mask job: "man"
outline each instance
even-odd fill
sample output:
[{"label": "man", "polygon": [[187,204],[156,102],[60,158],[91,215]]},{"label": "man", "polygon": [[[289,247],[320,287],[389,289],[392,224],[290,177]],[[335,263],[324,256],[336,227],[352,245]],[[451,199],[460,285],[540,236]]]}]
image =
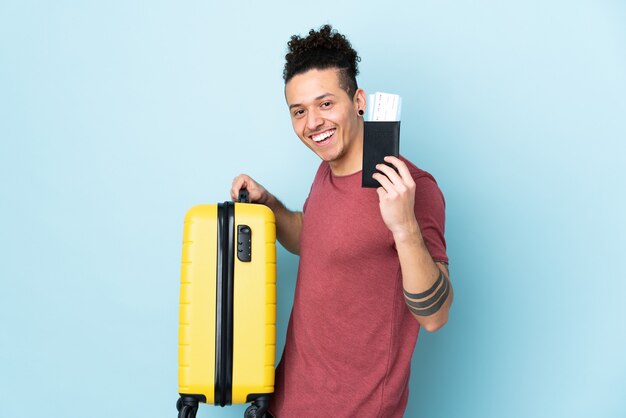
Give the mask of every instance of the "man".
[{"label": "man", "polygon": [[453,293],[449,280],[444,235],[444,199],[433,177],[403,158],[385,157],[386,161],[397,168],[397,172],[383,163],[376,168],[381,171],[373,176],[382,186],[377,189],[361,188],[365,93],[356,83],[358,56],[347,39],[327,25],[303,38],[292,35],[284,69],[285,95],[294,130],[302,142],[323,160],[318,170],[302,212],[288,210],[279,200],[249,176],[242,174],[234,179],[230,193],[234,200],[242,187],[248,188],[250,200],[269,206],[275,213],[278,239],[287,250],[300,255],[300,261],[295,296],[282,359],[276,370],[276,392],[269,411],[278,418],[300,418],[330,416],[337,418],[372,417],[392,418],[402,417],[408,400],[408,382],[411,359],[420,326],[432,332],[446,324]]}]

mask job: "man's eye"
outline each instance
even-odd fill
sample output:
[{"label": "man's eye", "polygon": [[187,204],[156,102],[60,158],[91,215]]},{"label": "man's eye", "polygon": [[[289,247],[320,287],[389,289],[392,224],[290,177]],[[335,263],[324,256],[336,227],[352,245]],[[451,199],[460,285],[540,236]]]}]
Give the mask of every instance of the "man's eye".
[{"label": "man's eye", "polygon": [[304,114],[304,110],[300,109],[298,110],[297,110],[293,113],[294,117],[296,117],[300,116]]},{"label": "man's eye", "polygon": [[330,102],[323,102],[321,106],[327,108],[331,106],[333,104]]}]

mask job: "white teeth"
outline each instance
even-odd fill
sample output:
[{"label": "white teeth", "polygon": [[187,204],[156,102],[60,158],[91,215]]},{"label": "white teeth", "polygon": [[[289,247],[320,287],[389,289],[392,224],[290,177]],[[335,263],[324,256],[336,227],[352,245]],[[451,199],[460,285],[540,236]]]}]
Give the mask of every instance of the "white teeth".
[{"label": "white teeth", "polygon": [[332,130],[326,131],[322,133],[315,135],[312,136],[313,141],[318,142],[320,142],[326,139],[332,135],[335,131],[333,128]]}]

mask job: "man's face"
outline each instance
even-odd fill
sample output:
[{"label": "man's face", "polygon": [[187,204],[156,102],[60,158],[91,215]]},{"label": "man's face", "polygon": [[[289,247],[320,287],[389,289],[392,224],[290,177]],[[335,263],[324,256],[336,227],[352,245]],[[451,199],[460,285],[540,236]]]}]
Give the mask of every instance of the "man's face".
[{"label": "man's face", "polygon": [[286,84],[285,93],[291,116],[292,124],[295,132],[304,144],[306,145],[325,161],[329,163],[334,174],[339,175],[351,174],[361,169],[362,162],[362,123],[358,115],[358,109],[365,109],[365,93],[360,89],[356,92],[353,100],[339,84],[338,69],[318,70],[314,69],[295,76]]}]

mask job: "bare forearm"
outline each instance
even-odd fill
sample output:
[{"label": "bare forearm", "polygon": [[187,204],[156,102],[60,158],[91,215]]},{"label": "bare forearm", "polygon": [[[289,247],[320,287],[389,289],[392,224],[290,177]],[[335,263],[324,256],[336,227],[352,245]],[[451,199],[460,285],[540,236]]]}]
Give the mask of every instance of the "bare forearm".
[{"label": "bare forearm", "polygon": [[410,230],[394,236],[401,266],[405,299],[408,307],[420,324],[430,332],[435,331],[443,326],[447,321],[449,309],[453,299],[453,292],[446,265],[442,263],[435,263],[432,258],[423,240],[418,225]]},{"label": "bare forearm", "polygon": [[277,237],[280,243],[289,251],[299,255],[300,231],[301,233],[303,213],[299,212],[294,212],[287,209],[279,200],[260,184],[246,174],[239,174],[233,181],[230,192],[233,200],[236,200],[241,189],[245,188],[248,190],[250,202],[252,202],[266,205],[272,210],[275,216]]},{"label": "bare forearm", "polygon": [[[386,156],[385,161],[394,165],[397,171],[384,164],[379,164],[375,167],[381,171],[372,175],[382,186],[377,189],[382,219],[393,235],[401,267],[404,290],[405,302],[421,326],[432,332],[442,327],[446,323],[453,292],[448,275],[447,265],[434,262],[423,240],[415,214],[415,196],[417,185],[408,167],[402,160],[392,156]],[[444,211],[444,201],[440,198],[440,210]],[[439,192],[436,183],[434,193]]]},{"label": "bare forearm", "polygon": [[277,238],[282,245],[289,251],[298,255],[300,247],[300,234],[302,227],[302,222],[303,216],[302,212],[292,211],[286,208],[284,204],[278,200],[275,196],[268,194],[267,200],[263,203],[273,211],[276,219],[276,226]]}]

